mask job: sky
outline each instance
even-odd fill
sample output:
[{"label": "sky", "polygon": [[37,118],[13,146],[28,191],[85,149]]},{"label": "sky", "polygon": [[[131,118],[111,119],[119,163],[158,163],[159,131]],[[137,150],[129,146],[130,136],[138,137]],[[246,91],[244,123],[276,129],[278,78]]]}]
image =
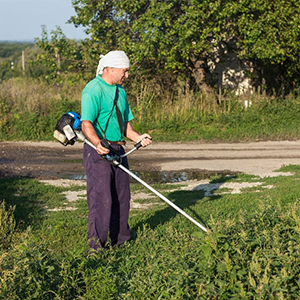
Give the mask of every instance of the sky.
[{"label": "sky", "polygon": [[66,24],[66,23],[70,17],[75,15],[75,13],[71,0],[0,0],[0,41],[32,42],[33,42],[35,38],[41,38],[42,30],[42,25],[46,25],[49,37],[51,30],[55,30],[56,26],[60,26],[67,38],[79,40],[87,37],[83,30],[83,27],[75,28],[74,24]]}]

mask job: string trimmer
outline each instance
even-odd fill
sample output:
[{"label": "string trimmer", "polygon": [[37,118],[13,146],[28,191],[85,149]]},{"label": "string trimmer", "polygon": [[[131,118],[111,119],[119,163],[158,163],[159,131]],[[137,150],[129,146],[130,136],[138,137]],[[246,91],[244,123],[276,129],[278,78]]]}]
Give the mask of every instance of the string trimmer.
[{"label": "string trimmer", "polygon": [[[76,113],[72,112],[68,112],[61,117],[57,123],[54,134],[54,137],[61,143],[65,146],[69,145],[73,145],[77,141],[79,141],[87,144],[96,150],[96,146],[93,145],[85,136],[81,129],[80,115]],[[141,141],[140,143],[135,144],[133,149],[122,155],[106,155],[102,156],[105,160],[121,169],[143,185],[168,204],[192,222],[201,229],[207,233],[207,229],[191,217],[181,209],[145,182],[126,168],[121,164],[122,158],[128,155],[141,147]],[[105,139],[101,141],[102,145],[109,148],[109,145]]]}]

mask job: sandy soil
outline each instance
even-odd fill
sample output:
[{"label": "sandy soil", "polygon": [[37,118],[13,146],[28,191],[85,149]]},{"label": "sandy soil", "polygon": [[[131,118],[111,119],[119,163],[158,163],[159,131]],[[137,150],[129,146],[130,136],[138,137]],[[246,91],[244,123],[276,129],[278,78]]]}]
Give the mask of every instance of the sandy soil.
[{"label": "sandy soil", "polygon": [[[278,169],[283,165],[294,164],[300,164],[300,141],[268,141],[262,142],[229,144],[185,143],[154,143],[146,148],[135,151],[128,156],[131,170],[139,172],[160,171],[186,171],[209,172],[221,172],[226,173],[238,172],[256,175],[262,177],[270,176],[289,175],[284,173],[273,172]],[[23,176],[41,179],[81,178],[84,174],[84,169],[82,163],[82,143],[77,143],[72,146],[65,147],[57,142],[0,142],[0,177],[8,177]],[[128,150],[132,149],[133,145],[129,143],[126,149]]]},{"label": "sandy soil", "polygon": [[[145,173],[168,173],[177,172],[181,174],[194,172],[198,174],[205,174],[204,179],[207,175],[219,173],[226,174],[243,173],[255,175],[259,177],[286,175],[292,175],[288,173],[275,172],[283,165],[300,164],[300,141],[280,141],[278,142],[268,142],[225,144],[183,143],[154,143],[147,148],[132,152],[128,157],[131,171],[138,172],[140,176]],[[0,177],[25,177],[36,178],[47,184],[67,187],[73,184],[86,186],[82,161],[82,143],[77,143],[72,146],[65,147],[57,142],[0,142]],[[210,196],[218,190],[222,189],[231,194],[241,193],[244,187],[259,187],[269,189],[273,186],[266,186],[260,182],[248,182],[234,183],[230,182],[218,183],[210,183],[208,179],[186,180],[182,190],[203,190],[206,196]],[[82,191],[77,192],[71,191],[65,191],[65,202],[59,207],[50,210],[45,207],[48,211],[71,210],[76,209],[75,201],[82,197],[86,197],[86,193]],[[154,204],[140,204],[137,200],[151,198],[152,194],[136,192],[132,194],[131,209],[146,209]],[[133,148],[133,144],[127,144],[127,151]],[[150,180],[143,178],[146,183]],[[157,204],[164,204],[160,200]]]}]

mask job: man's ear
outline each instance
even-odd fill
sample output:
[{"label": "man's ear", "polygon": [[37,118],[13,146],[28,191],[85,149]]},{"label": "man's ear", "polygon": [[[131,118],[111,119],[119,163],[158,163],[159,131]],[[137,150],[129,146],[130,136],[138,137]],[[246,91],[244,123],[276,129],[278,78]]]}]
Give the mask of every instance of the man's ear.
[{"label": "man's ear", "polygon": [[103,73],[106,72],[104,73],[109,73],[110,72],[112,68],[108,67],[106,67],[103,69]]}]

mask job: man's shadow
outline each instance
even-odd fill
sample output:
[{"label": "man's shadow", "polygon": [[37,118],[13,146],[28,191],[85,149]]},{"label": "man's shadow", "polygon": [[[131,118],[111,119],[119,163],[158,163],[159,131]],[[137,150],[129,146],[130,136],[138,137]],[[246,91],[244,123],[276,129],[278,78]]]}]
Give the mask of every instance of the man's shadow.
[{"label": "man's shadow", "polygon": [[5,206],[8,210],[9,207],[15,207],[14,213],[13,213],[17,226],[19,230],[25,230],[29,226],[39,226],[43,222],[44,218],[44,210],[42,206],[43,199],[44,193],[48,193],[46,191],[54,188],[50,186],[41,188],[44,185],[35,181],[31,179],[29,179],[33,181],[28,181],[28,178],[18,177],[12,178],[0,178],[0,195],[1,193],[0,203],[5,202]]},{"label": "man's shadow", "polygon": [[[200,201],[207,201],[205,202],[215,201],[223,196],[219,195],[214,195],[213,192],[221,187],[230,178],[224,177],[220,178],[222,179],[213,180],[208,184],[201,184],[195,187],[191,191],[183,190],[175,191],[168,194],[166,198],[171,201],[177,206],[184,211],[203,226],[207,228],[207,223],[209,216],[203,215],[196,209],[195,205]],[[139,228],[142,228],[144,224],[147,224],[151,229],[155,229],[158,225],[161,225],[173,219],[177,215],[181,213],[172,207],[168,205],[168,206],[157,210],[149,216],[144,218],[141,220],[131,228],[132,232],[132,239],[135,239]],[[163,200],[159,199],[163,204]],[[234,178],[231,175],[230,179]],[[182,218],[186,218],[183,215]]]}]

